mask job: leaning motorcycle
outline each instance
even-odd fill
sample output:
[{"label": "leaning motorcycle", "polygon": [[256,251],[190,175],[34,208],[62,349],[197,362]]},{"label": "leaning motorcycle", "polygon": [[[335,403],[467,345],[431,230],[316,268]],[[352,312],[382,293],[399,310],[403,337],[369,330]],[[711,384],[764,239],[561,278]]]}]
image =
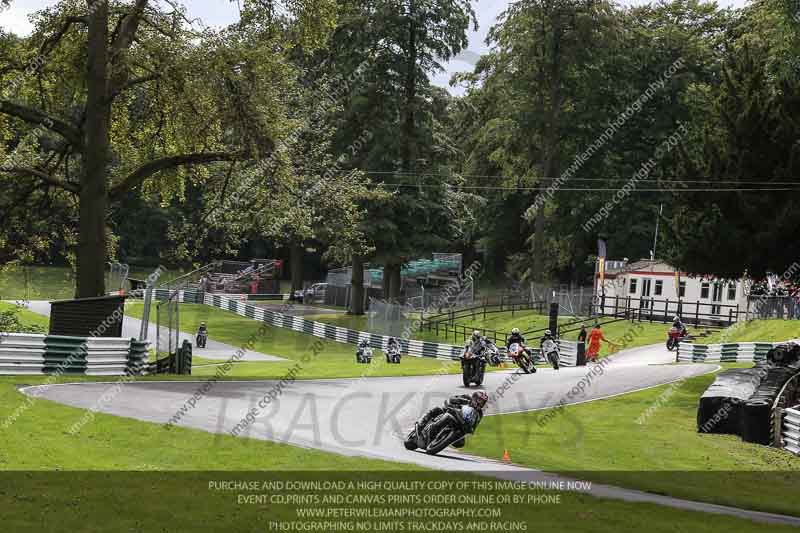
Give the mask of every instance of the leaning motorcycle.
[{"label": "leaning motorcycle", "polygon": [[483,382],[487,362],[486,358],[482,352],[477,354],[473,353],[472,348],[467,348],[462,355],[461,359],[462,375],[462,379],[464,387],[468,387],[473,383],[477,386],[481,386]]},{"label": "leaning motorcycle", "polygon": [[356,359],[357,363],[362,364],[368,364],[372,362],[373,352],[371,347],[364,347],[358,349],[356,355]]},{"label": "leaning motorcycle", "polygon": [[555,370],[559,370],[560,364],[560,358],[558,345],[553,339],[548,339],[544,341],[541,349],[542,357],[552,365]]},{"label": "leaning motorcycle", "polygon": [[385,354],[387,363],[392,364],[400,364],[401,358],[400,350],[396,346],[392,346],[385,349]]},{"label": "leaning motorcycle", "polygon": [[496,367],[501,365],[503,361],[498,348],[493,342],[487,340],[484,350],[484,355],[486,359],[491,366]]},{"label": "leaning motorcycle", "polygon": [[509,355],[516,364],[527,374],[535,373],[536,369],[534,363],[527,350],[521,343],[513,343],[509,346],[508,353]]},{"label": "leaning motorcycle", "polygon": [[[443,413],[429,422],[426,426],[422,427],[417,423],[404,442],[406,450],[415,450],[422,444],[427,454],[435,455],[451,445],[458,448],[463,447],[466,434],[464,427],[474,425],[477,414],[474,408],[468,405],[457,407],[447,407]],[[418,438],[421,433],[423,439]],[[432,430],[436,433],[431,434]]]},{"label": "leaning motorcycle", "polygon": [[669,351],[672,351],[676,349],[682,341],[691,340],[692,338],[685,329],[682,330],[673,326],[669,331],[666,346]]}]

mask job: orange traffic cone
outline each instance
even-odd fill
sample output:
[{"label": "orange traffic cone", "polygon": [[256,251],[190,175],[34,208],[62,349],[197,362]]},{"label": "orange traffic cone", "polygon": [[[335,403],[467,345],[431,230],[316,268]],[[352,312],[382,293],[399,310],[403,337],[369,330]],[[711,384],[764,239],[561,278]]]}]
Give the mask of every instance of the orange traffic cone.
[{"label": "orange traffic cone", "polygon": [[502,459],[503,461],[507,463],[510,462],[510,458],[507,448],[504,452]]}]

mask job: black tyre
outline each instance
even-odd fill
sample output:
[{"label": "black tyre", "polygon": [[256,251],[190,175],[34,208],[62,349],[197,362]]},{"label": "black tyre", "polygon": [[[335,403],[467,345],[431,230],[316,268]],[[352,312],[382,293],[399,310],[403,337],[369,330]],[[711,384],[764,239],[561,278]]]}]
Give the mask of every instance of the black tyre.
[{"label": "black tyre", "polygon": [[669,351],[673,351],[676,347],[676,342],[673,338],[669,338],[666,343],[666,346]]},{"label": "black tyre", "polygon": [[476,386],[480,387],[482,385],[484,378],[485,373],[485,369],[481,368],[478,372],[475,381]]},{"label": "black tyre", "polygon": [[418,449],[417,442],[416,430],[412,430],[404,442],[405,449],[411,451]]},{"label": "black tyre", "polygon": [[547,355],[552,365],[555,370],[559,370],[559,362],[558,357],[555,353],[554,351]]},{"label": "black tyre", "polygon": [[462,378],[463,386],[465,387],[469,387],[471,383],[470,374],[470,373],[466,367],[462,370]]},{"label": "black tyre", "polygon": [[447,428],[440,432],[428,446],[425,452],[430,455],[435,455],[443,450],[454,440],[455,434],[455,430],[451,428]]}]

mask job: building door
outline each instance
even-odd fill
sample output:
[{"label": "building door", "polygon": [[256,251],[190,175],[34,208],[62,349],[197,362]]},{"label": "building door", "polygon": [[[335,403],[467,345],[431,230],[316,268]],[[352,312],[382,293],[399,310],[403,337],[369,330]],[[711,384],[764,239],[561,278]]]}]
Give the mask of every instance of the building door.
[{"label": "building door", "polygon": [[642,281],[642,291],[641,295],[640,308],[645,309],[649,309],[651,304],[649,299],[651,295],[652,280],[645,277]]},{"label": "building door", "polygon": [[722,300],[723,288],[723,284],[718,282],[713,283],[712,300],[712,315],[721,315],[721,307],[719,304]]}]

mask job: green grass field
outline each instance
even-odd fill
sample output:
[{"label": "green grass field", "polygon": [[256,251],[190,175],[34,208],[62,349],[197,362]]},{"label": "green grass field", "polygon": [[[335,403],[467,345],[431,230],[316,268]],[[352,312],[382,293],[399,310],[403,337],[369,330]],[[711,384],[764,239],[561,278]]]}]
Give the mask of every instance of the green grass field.
[{"label": "green grass field", "polygon": [[[0,300],[51,300],[70,299],[74,297],[75,279],[72,269],[66,266],[13,266],[3,266],[0,270]],[[155,271],[156,267],[143,267],[131,266],[129,277],[136,279],[145,279]],[[165,281],[184,275],[188,270],[177,268],[179,269],[167,269],[162,275],[161,280]]]},{"label": "green grass field", "polygon": [[696,432],[696,412],[699,398],[715,377],[708,375],[687,380],[677,385],[669,385],[608,399],[563,408],[526,413],[487,417],[474,437],[468,440],[465,451],[498,460],[507,449],[513,463],[553,472],[580,472],[581,478],[683,498],[787,514],[800,515],[795,496],[800,490],[800,460],[787,452],[768,447],[744,443],[736,436],[702,435]]},{"label": "green grass field", "polygon": [[49,318],[32,312],[23,308],[19,308],[15,303],[0,302],[0,312],[16,309],[18,309],[18,317],[21,323],[31,325],[39,326],[45,331],[47,331],[49,324]]},{"label": "green grass field", "polygon": [[800,338],[800,320],[754,320],[738,323],[697,342],[703,344],[746,342],[755,340],[767,342],[778,342],[796,339]]},{"label": "green grass field", "polygon": [[[657,323],[618,321],[603,326],[604,334],[609,341],[616,343],[616,347],[606,343],[602,345],[600,356],[604,357],[621,349],[665,342],[668,325]],[[513,313],[509,312],[489,314],[484,322],[482,314],[476,314],[474,323],[471,318],[463,318],[456,321],[458,323],[466,323],[483,331],[487,329],[510,331],[514,326],[523,330],[547,326],[548,318],[530,311],[524,311]],[[325,314],[304,317],[308,319],[356,330],[368,331],[368,317],[363,316],[359,317],[341,314]],[[426,341],[460,345],[465,341],[460,333],[454,337],[451,328],[446,336],[443,328],[438,332],[425,330],[416,332],[413,336],[414,339]],[[567,340],[576,340],[578,331],[567,334]],[[534,346],[538,346],[538,339],[528,339]],[[561,319],[562,324],[574,319]],[[591,327],[592,322],[588,319],[586,323]]]},{"label": "green grass field", "polygon": [[[211,339],[242,348],[252,337],[256,339],[253,347],[254,351],[286,358],[285,362],[243,362],[236,364],[228,377],[276,378],[280,379],[308,353],[315,351],[319,354],[302,367],[297,379],[341,378],[360,377],[365,375],[377,377],[423,375],[460,372],[460,365],[456,362],[410,357],[405,357],[401,365],[386,365],[382,353],[375,351],[372,365],[360,365],[355,363],[355,346],[320,339],[290,330],[272,327],[263,328],[263,335],[259,335],[262,323],[229,312],[199,304],[181,304],[180,313],[182,331],[195,332],[201,321],[206,321]],[[126,307],[126,314],[140,319],[144,308],[142,303],[129,303]],[[215,366],[201,366],[193,372],[196,376],[212,375],[217,371]],[[215,363],[196,359],[195,363],[199,365]]]}]

